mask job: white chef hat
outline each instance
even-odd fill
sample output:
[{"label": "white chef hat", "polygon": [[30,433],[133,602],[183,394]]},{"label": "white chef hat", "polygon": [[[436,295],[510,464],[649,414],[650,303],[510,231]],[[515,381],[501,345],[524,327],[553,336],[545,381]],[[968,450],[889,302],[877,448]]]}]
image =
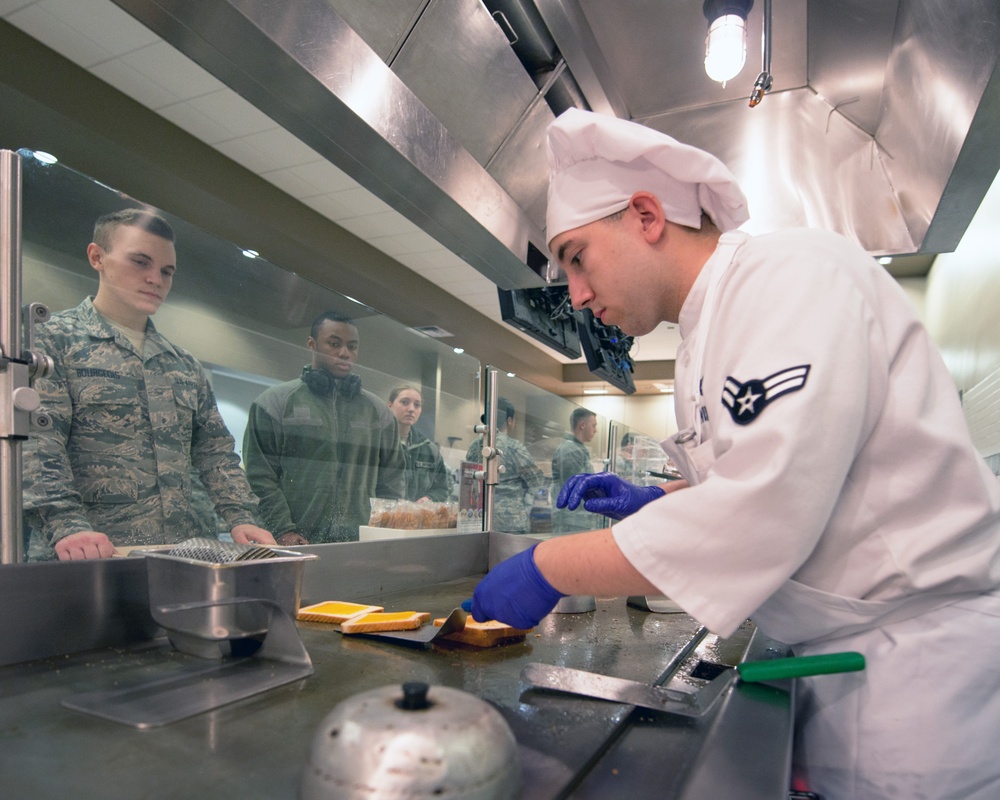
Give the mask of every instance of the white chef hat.
[{"label": "white chef hat", "polygon": [[745,197],[729,169],[715,156],[640,124],[618,118],[570,108],[549,125],[547,138],[550,173],[548,196],[546,239],[550,241],[557,235],[621,211],[636,191],[648,191],[660,198],[667,220],[685,226],[700,229],[701,211],[705,211],[722,232],[738,227],[749,218]]}]

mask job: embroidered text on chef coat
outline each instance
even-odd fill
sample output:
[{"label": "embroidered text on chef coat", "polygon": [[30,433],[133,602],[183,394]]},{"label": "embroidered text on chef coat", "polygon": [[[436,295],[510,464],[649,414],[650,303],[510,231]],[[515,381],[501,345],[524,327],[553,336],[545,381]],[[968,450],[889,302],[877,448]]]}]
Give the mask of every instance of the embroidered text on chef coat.
[{"label": "embroidered text on chef coat", "polygon": [[734,422],[741,425],[747,425],[756,419],[767,405],[783,395],[800,390],[805,384],[811,365],[802,365],[783,370],[763,379],[753,379],[741,382],[730,376],[726,378],[721,399],[728,409]]}]

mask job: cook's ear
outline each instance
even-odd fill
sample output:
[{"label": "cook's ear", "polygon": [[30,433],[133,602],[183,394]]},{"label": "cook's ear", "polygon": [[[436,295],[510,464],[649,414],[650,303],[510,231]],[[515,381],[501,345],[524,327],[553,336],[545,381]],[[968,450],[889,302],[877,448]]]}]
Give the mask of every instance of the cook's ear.
[{"label": "cook's ear", "polygon": [[105,252],[100,246],[92,242],[87,246],[87,252],[88,260],[92,268],[99,271],[103,269],[101,262],[101,260]]},{"label": "cook's ear", "polygon": [[662,205],[657,197],[651,193],[643,191],[634,194],[630,200],[630,206],[638,215],[644,237],[650,244],[659,240],[666,222]]}]

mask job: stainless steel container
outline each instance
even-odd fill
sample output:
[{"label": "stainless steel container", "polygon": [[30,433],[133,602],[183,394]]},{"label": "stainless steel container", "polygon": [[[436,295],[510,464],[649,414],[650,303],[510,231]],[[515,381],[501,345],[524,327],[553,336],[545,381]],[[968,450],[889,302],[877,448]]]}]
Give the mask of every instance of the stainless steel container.
[{"label": "stainless steel container", "polygon": [[[216,563],[172,555],[166,552],[145,551],[141,554],[146,558],[150,608],[154,620],[168,629],[168,637],[175,648],[188,654],[211,658],[228,655],[233,642],[260,636],[266,631],[268,613],[258,604],[230,602],[237,598],[272,601],[293,620],[299,608],[301,584],[305,562],[318,556],[278,549],[274,558]],[[191,607],[187,615],[187,630],[171,629],[178,617],[175,610],[168,621],[160,609],[182,607]]]},{"label": "stainless steel container", "polygon": [[389,686],[356,695],[339,704],[323,721],[314,736],[309,757],[300,786],[300,800],[441,800],[512,800],[519,792],[522,777],[515,738],[502,715],[491,705],[469,693],[446,687],[431,687],[419,682]]}]

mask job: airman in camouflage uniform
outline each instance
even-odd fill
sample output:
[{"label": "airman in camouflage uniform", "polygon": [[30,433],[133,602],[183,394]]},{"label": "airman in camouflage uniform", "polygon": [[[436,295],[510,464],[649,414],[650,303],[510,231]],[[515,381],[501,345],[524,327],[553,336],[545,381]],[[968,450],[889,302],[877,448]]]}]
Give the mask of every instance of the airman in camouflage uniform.
[{"label": "airman in camouflage uniform", "polygon": [[[537,490],[546,486],[547,482],[544,474],[534,461],[524,444],[509,435],[514,425],[514,408],[511,402],[501,397],[498,402],[498,416],[503,422],[498,429],[496,447],[501,451],[500,464],[503,468],[494,491],[493,530],[514,533],[530,533],[528,511]],[[471,442],[465,460],[482,463],[482,441],[477,439]]]},{"label": "airman in camouflage uniform", "polygon": [[255,500],[239,464],[232,439],[219,413],[205,374],[196,358],[162,338],[149,319],[169,292],[174,269],[172,232],[164,219],[132,209],[99,219],[88,255],[102,277],[97,296],[55,316],[37,330],[37,348],[53,358],[55,373],[35,384],[52,424],[48,429],[36,429],[25,451],[24,504],[31,535],[29,559],[107,557],[116,546],[168,543],[215,532],[205,530],[192,499],[192,471],[197,473],[226,528],[232,530],[234,541],[273,543],[273,537],[254,524]]},{"label": "airman in camouflage uniform", "polygon": [[[564,483],[573,475],[592,473],[591,454],[587,444],[595,437],[597,421],[595,413],[586,409],[577,407],[570,416],[571,433],[567,433],[553,455],[552,464],[553,486],[553,498],[557,497]],[[553,532],[573,532],[595,530],[604,526],[604,517],[586,511],[582,506],[574,510],[556,508],[553,513]]]}]

